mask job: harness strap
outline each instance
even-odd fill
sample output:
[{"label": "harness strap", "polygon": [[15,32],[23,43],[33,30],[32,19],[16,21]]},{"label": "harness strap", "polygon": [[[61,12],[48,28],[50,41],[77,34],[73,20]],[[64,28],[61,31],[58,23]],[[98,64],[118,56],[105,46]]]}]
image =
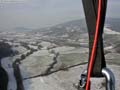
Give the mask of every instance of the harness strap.
[{"label": "harness strap", "polygon": [[107,1],[108,0],[81,0],[83,1],[83,5],[85,13],[86,20],[89,34],[89,61],[88,70],[87,77],[86,90],[88,90],[89,86],[89,84],[90,80],[89,80],[91,76],[94,77],[102,77],[102,68],[106,67],[105,57],[104,56],[103,43],[103,39],[102,37],[104,24],[106,11]]},{"label": "harness strap", "polygon": [[[104,54],[103,39],[102,37],[104,24],[106,11],[107,0],[101,0],[101,8],[100,17],[99,26],[98,30],[99,28],[98,33],[98,37],[96,47],[95,55],[94,59],[93,68],[91,74],[92,77],[101,77],[102,75],[102,71],[101,73],[102,69],[102,68],[106,67],[106,64]],[[92,50],[90,45],[90,56],[92,51]],[[92,37],[91,39],[93,40]],[[95,35],[94,33],[93,35]]]}]

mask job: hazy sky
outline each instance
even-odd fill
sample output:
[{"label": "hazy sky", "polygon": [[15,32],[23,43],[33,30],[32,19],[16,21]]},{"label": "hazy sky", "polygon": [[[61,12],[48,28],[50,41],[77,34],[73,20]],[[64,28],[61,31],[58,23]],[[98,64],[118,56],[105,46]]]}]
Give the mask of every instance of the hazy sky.
[{"label": "hazy sky", "polygon": [[[11,29],[16,27],[20,27],[37,28],[45,27],[47,26],[57,24],[59,23],[68,21],[76,19],[84,18],[84,16],[82,4],[81,0],[0,0],[0,30],[5,29]],[[108,17],[112,17],[117,18],[115,17],[120,17],[120,11],[119,13],[120,7],[120,0],[108,0],[108,6],[107,15]]]}]

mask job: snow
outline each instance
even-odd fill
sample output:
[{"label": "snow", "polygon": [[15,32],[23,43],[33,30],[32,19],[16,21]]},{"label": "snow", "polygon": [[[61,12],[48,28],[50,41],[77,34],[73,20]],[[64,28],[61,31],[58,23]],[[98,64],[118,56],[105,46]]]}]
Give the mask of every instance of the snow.
[{"label": "snow", "polygon": [[52,45],[51,44],[50,42],[43,41],[40,43],[43,47],[47,47]]},{"label": "snow", "polygon": [[38,46],[30,45],[28,45],[29,47],[34,49],[38,49]]},{"label": "snow", "polygon": [[107,34],[120,34],[120,33],[112,30],[108,28],[103,29],[105,30],[104,33]]},{"label": "snow", "polygon": [[75,47],[63,46],[62,47],[58,47],[53,49],[54,50],[57,52],[62,52],[69,51],[75,49]]},{"label": "snow", "polygon": [[27,52],[27,49],[22,46],[17,46],[19,47],[12,47],[12,50],[17,51],[19,51],[20,55],[21,54],[25,52]]},{"label": "snow", "polygon": [[[60,71],[52,74],[48,76],[43,77],[39,77],[25,80],[23,81],[25,88],[25,90],[77,90],[73,85],[73,84],[78,83],[79,79],[80,79],[79,76],[83,71],[84,70],[85,70],[87,66],[85,65],[80,65],[82,66],[73,67],[75,68],[70,68],[69,71],[65,72],[66,71]],[[105,78],[91,78],[91,90],[106,90],[104,85],[103,85],[105,82]],[[120,74],[119,69],[120,71],[120,66],[112,65],[108,65],[108,67],[114,74],[116,78],[116,90],[119,90],[120,86],[120,82],[119,80]]]},{"label": "snow", "polygon": [[49,55],[49,54],[48,50],[40,50],[36,52],[31,55],[32,56],[42,56]]},{"label": "snow", "polygon": [[[25,90],[66,90],[58,84],[60,84],[61,83],[57,82],[61,80],[57,80],[55,79],[60,79],[56,76],[54,77],[39,77],[34,79],[26,80],[24,82]],[[52,83],[51,84],[51,82],[52,82]]]},{"label": "snow", "polygon": [[7,90],[17,90],[17,86],[15,76],[14,78],[14,73],[12,65],[11,57],[9,57],[1,59],[1,66],[4,68],[8,75],[8,79],[9,78]]},{"label": "snow", "polygon": [[113,49],[113,46],[109,46],[107,47],[103,48],[106,50]]}]

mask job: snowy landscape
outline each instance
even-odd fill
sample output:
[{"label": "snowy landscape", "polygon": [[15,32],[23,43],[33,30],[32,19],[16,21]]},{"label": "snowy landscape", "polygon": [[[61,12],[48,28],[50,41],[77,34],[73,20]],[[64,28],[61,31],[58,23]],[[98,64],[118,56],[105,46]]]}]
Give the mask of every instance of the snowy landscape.
[{"label": "snowy landscape", "polygon": [[[1,71],[0,73],[4,72],[6,74],[4,75],[1,74],[0,80],[2,80],[0,82],[5,81],[7,81],[3,83],[7,90],[77,90],[75,86],[75,84],[79,82],[80,76],[81,73],[87,68],[88,56],[89,52],[88,45],[88,35],[85,20],[81,19],[83,20],[76,20],[64,23],[49,27],[45,28],[40,28],[33,30],[29,30],[23,27],[18,27],[11,31],[0,31],[0,53],[4,53],[0,55],[0,67]],[[104,29],[104,36],[103,34],[104,41],[104,45],[105,55],[107,63],[107,65],[113,72],[116,78],[116,90],[119,90],[120,86],[120,79],[119,81],[120,75],[120,32],[117,27],[117,29],[114,29],[114,25],[110,23],[107,23]],[[105,82],[104,78],[95,80],[94,78],[91,79],[93,82],[91,87],[92,89],[94,85],[94,90],[105,90],[105,85],[102,83],[106,83]]]}]

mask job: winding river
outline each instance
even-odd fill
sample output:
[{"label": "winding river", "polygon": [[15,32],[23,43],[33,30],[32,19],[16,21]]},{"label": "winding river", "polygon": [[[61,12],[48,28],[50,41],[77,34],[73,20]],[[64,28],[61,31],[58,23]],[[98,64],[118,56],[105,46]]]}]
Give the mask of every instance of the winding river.
[{"label": "winding river", "polygon": [[12,63],[11,59],[13,59],[11,57],[8,57],[1,59],[1,65],[8,75],[8,83],[7,90],[17,90],[17,85],[16,80],[14,75],[13,66],[12,68]]}]

